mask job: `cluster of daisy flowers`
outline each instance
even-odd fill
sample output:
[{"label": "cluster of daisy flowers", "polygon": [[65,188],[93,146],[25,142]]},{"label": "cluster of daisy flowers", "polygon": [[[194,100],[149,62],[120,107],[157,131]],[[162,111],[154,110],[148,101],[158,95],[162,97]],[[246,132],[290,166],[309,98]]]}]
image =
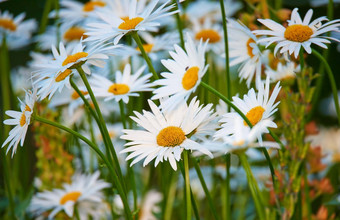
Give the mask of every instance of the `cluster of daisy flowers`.
[{"label": "cluster of daisy flowers", "polygon": [[[239,20],[231,17],[243,7],[239,2],[230,0],[225,2],[226,18],[221,18],[219,2],[205,0],[189,3],[184,14],[182,5],[168,0],[93,0],[83,3],[73,0],[60,0],[61,9],[50,12],[49,18],[58,19],[59,25],[48,26],[45,32],[31,38],[37,26],[33,20],[23,21],[24,13],[15,17],[7,11],[0,13],[0,41],[11,49],[21,48],[34,41],[39,52],[31,52],[32,60],[24,70],[23,84],[29,82],[32,86],[25,91],[25,100],[20,102],[20,111],[6,110],[6,114],[12,118],[4,120],[4,124],[14,126],[1,146],[7,146],[7,154],[11,149],[13,158],[19,145],[23,146],[29,127],[35,119],[44,123],[36,106],[45,101],[51,109],[61,109],[61,124],[89,131],[80,134],[85,143],[100,152],[96,167],[100,168],[100,160],[109,161],[108,168],[114,164],[111,174],[121,182],[108,183],[99,179],[100,173],[75,175],[70,183],[65,183],[62,188],[40,192],[33,196],[28,210],[35,216],[48,213],[48,218],[55,218],[60,211],[71,217],[77,217],[81,219],[107,217],[110,211],[105,201],[103,190],[114,185],[119,191],[125,211],[129,214],[124,183],[120,180],[124,160],[128,161],[128,167],[142,161],[143,167],[154,161],[155,168],[159,163],[169,163],[172,169],[176,170],[182,159],[184,150],[207,160],[230,153],[241,154],[250,148],[265,147],[280,149],[282,143],[269,141],[263,136],[279,126],[274,120],[280,102],[279,97],[282,82],[296,77],[303,70],[296,58],[312,53],[312,43],[326,49],[331,40],[340,41],[326,34],[339,31],[340,20],[328,21],[325,16],[312,20],[312,9],[301,19],[297,8],[293,9],[290,19],[281,24],[269,19],[258,19],[258,23],[271,30],[252,30]],[[248,91],[243,95],[235,95],[227,102],[228,108],[220,99],[220,104],[209,103],[201,96],[212,74],[217,79],[225,77],[213,72],[226,66],[213,67],[223,61],[228,58],[229,67],[237,67],[239,81],[245,81]],[[117,127],[111,129],[112,116],[118,113]],[[179,34],[176,25],[176,15],[180,25],[188,24]],[[89,158],[90,153],[83,149],[82,158]],[[223,27],[229,31],[226,40]],[[91,123],[97,123],[95,133]],[[114,140],[115,149],[109,149]],[[222,84],[225,88],[231,84]]]}]

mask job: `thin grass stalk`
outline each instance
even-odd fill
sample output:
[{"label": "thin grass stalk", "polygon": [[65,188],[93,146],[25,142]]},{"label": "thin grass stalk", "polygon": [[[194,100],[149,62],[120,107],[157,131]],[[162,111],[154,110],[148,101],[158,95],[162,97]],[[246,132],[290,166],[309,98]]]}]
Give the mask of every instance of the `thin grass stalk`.
[{"label": "thin grass stalk", "polygon": [[177,172],[171,172],[170,183],[170,184],[166,198],[165,205],[164,216],[164,220],[171,220],[172,213],[173,203],[175,199],[176,190],[177,178]]},{"label": "thin grass stalk", "polygon": [[208,188],[207,187],[206,183],[203,176],[199,165],[195,158],[191,161],[193,161],[194,167],[195,169],[201,184],[204,191],[207,199],[208,199],[208,203],[212,213],[215,220],[218,220],[219,218],[217,214],[217,211],[214,204]]},{"label": "thin grass stalk", "polygon": [[243,152],[238,155],[241,163],[246,173],[248,181],[249,188],[251,192],[255,205],[260,220],[264,220],[265,218],[265,213],[263,204],[261,200],[260,191],[258,190],[258,186],[256,181],[253,176],[250,166],[247,159],[246,155]]},{"label": "thin grass stalk", "polygon": [[325,59],[320,53],[313,49],[312,50],[312,54],[318,58],[324,65],[329,79],[331,84],[331,88],[332,90],[334,102],[338,119],[338,123],[340,126],[340,109],[339,100],[337,92],[337,88],[333,73],[328,63]]},{"label": "thin grass stalk", "polygon": [[102,134],[104,139],[105,137],[109,145],[108,146],[109,150],[113,156],[113,160],[117,170],[118,174],[118,176],[125,190],[126,190],[125,186],[126,187],[122,172],[120,166],[118,158],[113,145],[106,126],[104,119],[102,115],[98,104],[91,87],[83,70],[80,66],[76,68],[83,81],[92,101],[98,116],[99,120],[100,123],[97,125],[101,124],[103,130]]},{"label": "thin grass stalk", "polygon": [[184,41],[183,28],[183,24],[181,20],[180,15],[178,0],[173,0],[173,1],[175,5],[175,10],[178,10],[179,12],[175,14],[177,25],[177,27],[180,38],[181,47],[184,49],[185,42]]},{"label": "thin grass stalk", "polygon": [[147,63],[149,70],[153,75],[154,80],[160,79],[154,68],[151,61],[146,52],[144,48],[140,38],[137,32],[131,32],[132,36],[138,46],[138,47],[141,52],[143,57]]},{"label": "thin grass stalk", "polygon": [[185,176],[185,187],[186,197],[185,195],[186,201],[186,220],[191,220],[191,203],[190,186],[189,169],[189,158],[187,150],[184,150],[183,153],[184,170]]},{"label": "thin grass stalk", "polygon": [[226,71],[225,69],[226,78],[227,96],[230,101],[231,98],[231,82],[229,64],[229,57],[228,40],[227,23],[225,10],[224,1],[225,0],[220,0],[220,7],[221,9],[223,26],[225,50],[225,65]]}]

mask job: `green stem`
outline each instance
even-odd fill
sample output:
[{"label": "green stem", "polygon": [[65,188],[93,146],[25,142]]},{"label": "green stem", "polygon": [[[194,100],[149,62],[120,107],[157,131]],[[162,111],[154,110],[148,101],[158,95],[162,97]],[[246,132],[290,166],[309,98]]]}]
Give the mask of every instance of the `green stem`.
[{"label": "green stem", "polygon": [[186,203],[186,220],[191,220],[191,205],[190,184],[189,171],[189,167],[188,154],[187,150],[185,150],[183,151],[184,165],[185,181]]},{"label": "green stem", "polygon": [[225,60],[226,70],[225,75],[226,73],[226,79],[227,95],[228,99],[231,99],[231,85],[230,81],[231,81],[230,77],[229,62],[229,58],[228,39],[227,25],[225,9],[224,3],[224,0],[220,0],[220,5],[222,16],[223,26],[225,50]]},{"label": "green stem", "polygon": [[46,0],[42,16],[40,24],[39,31],[38,33],[41,34],[45,32],[48,21],[48,15],[51,9],[52,5],[52,0]]},{"label": "green stem", "polygon": [[231,155],[229,152],[226,156],[226,180],[225,184],[226,186],[226,191],[224,195],[226,197],[226,201],[225,210],[226,208],[225,215],[225,219],[227,220],[231,220],[231,212],[230,191],[230,175]]},{"label": "green stem", "polygon": [[204,191],[206,196],[208,200],[208,203],[215,220],[216,220],[220,219],[218,218],[216,209],[211,197],[210,193],[208,189],[205,181],[200,168],[198,164],[198,163],[194,157],[194,159],[190,161],[193,161],[195,169],[199,179]]},{"label": "green stem", "polygon": [[115,186],[116,186],[122,200],[126,214],[126,217],[130,220],[132,220],[132,217],[130,209],[128,203],[126,195],[117,175],[117,174],[112,166],[112,165],[104,155],[95,144],[79,133],[73,130],[58,123],[48,120],[37,115],[33,115],[33,119],[39,122],[53,126],[69,133],[75,136],[86,143],[91,149],[93,149],[104,162],[110,171],[113,177]]},{"label": "green stem", "polygon": [[120,100],[119,103],[121,118],[124,129],[127,129],[126,119],[124,109],[124,104],[122,100]]},{"label": "green stem", "polygon": [[265,219],[265,217],[264,204],[262,204],[260,194],[256,180],[255,180],[250,167],[249,163],[248,163],[246,155],[243,152],[239,154],[239,158],[242,165],[243,166],[247,176],[249,188],[251,192],[259,218],[261,220]]},{"label": "green stem", "polygon": [[132,32],[132,36],[137,44],[139,48],[140,52],[141,50],[142,55],[147,63],[148,67],[149,67],[149,71],[151,71],[151,73],[152,73],[155,80],[159,79],[159,77],[154,68],[151,61],[146,52],[144,48],[140,38],[137,32]]},{"label": "green stem", "polygon": [[311,205],[311,200],[309,195],[310,193],[310,191],[308,183],[308,177],[307,168],[305,165],[305,168],[303,172],[304,172],[304,181],[305,193],[304,191],[305,196],[307,213],[307,219],[310,220],[312,219],[311,212],[312,214]]},{"label": "green stem", "polygon": [[[2,104],[1,108],[2,112],[1,117],[4,121],[6,117],[5,111],[11,109],[10,97],[8,97],[11,92],[9,74],[8,51],[6,40],[6,36],[4,33],[1,48],[1,52],[0,57],[1,55],[0,65],[1,69],[0,73],[1,85],[1,91],[2,97],[1,104]],[[4,180],[9,201],[9,209],[11,218],[15,219],[15,208],[14,199],[12,191],[12,185],[10,182],[11,179],[9,171],[9,162],[5,154],[4,149],[0,149],[1,153],[1,157],[3,162],[3,166]],[[1,136],[9,133],[9,125],[2,124],[3,133]],[[4,136],[2,142],[5,140]]]},{"label": "green stem", "polygon": [[99,123],[98,126],[101,124],[103,130],[102,134],[103,138],[107,140],[109,150],[113,156],[115,167],[116,165],[116,169],[118,172],[118,176],[124,187],[125,189],[125,183],[120,166],[118,158],[111,140],[109,133],[107,129],[106,124],[101,113],[100,109],[93,92],[92,89],[82,68],[80,66],[76,68],[83,81],[88,92],[90,96],[96,111],[99,119]]},{"label": "green stem", "polygon": [[334,8],[333,10],[334,6],[334,1],[332,0],[328,0],[328,1],[327,16],[329,20],[333,20],[334,14]]},{"label": "green stem", "polygon": [[333,95],[334,102],[338,119],[338,122],[340,126],[340,109],[339,100],[337,92],[337,88],[334,77],[333,73],[328,63],[325,59],[320,53],[313,49],[312,50],[312,54],[316,56],[324,65],[326,69],[326,71],[328,75],[331,85],[331,87]]},{"label": "green stem", "polygon": [[299,56],[300,62],[301,71],[302,73],[305,65],[304,56],[304,50],[302,47],[299,52]]},{"label": "green stem", "polygon": [[[183,26],[180,16],[180,10],[179,12],[175,14],[176,18],[178,32],[179,32],[181,46],[184,50],[185,45],[183,33]],[[178,0],[177,2],[177,0],[173,0],[175,5],[175,10],[179,10]]]}]

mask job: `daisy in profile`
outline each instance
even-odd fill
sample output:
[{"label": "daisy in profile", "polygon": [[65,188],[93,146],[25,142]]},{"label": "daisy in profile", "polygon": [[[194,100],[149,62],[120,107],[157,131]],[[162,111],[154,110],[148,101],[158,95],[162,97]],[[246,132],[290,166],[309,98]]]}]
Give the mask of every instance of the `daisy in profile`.
[{"label": "daisy in profile", "polygon": [[[131,166],[143,159],[145,159],[143,165],[144,166],[155,159],[155,166],[157,166],[159,162],[168,161],[175,171],[177,168],[177,163],[181,158],[181,154],[183,150],[195,150],[212,157],[211,153],[197,142],[193,140],[198,132],[196,130],[200,125],[205,123],[207,116],[206,114],[201,115],[201,111],[205,111],[206,108],[211,108],[211,106],[199,106],[199,102],[193,99],[188,106],[182,98],[182,104],[178,105],[174,110],[161,112],[160,108],[155,105],[151,100],[148,100],[152,112],[143,111],[143,115],[137,112],[134,112],[137,117],[131,117],[137,124],[146,130],[122,130],[125,134],[120,137],[131,142],[126,143],[127,148],[119,153],[130,153],[126,160],[135,159],[131,162]],[[202,128],[199,130],[203,131],[206,130]]]},{"label": "daisy in profile", "polygon": [[[262,145],[262,139],[261,134],[269,132],[267,128],[276,128],[277,126],[272,119],[272,115],[278,110],[276,107],[280,103],[275,101],[279,92],[281,88],[280,86],[280,82],[277,83],[273,90],[271,95],[269,94],[270,86],[270,80],[268,76],[265,85],[261,82],[257,85],[258,89],[258,93],[256,94],[254,88],[250,89],[246,95],[244,95],[243,99],[233,96],[233,104],[242,111],[242,112],[248,119],[252,125],[258,127],[257,129],[261,131],[261,133],[257,133],[257,138]],[[242,124],[246,127],[249,125],[243,120]],[[247,128],[241,128],[245,130]]]},{"label": "daisy in profile", "polygon": [[58,12],[54,11],[50,13],[49,17],[54,18],[57,16],[61,19],[62,26],[66,26],[69,27],[81,25],[82,26],[86,24],[95,20],[95,16],[94,12],[101,8],[105,7],[107,4],[108,0],[90,0],[85,3],[82,3],[78,1],[70,0],[61,0],[60,3],[61,8]]},{"label": "daisy in profile", "polygon": [[271,68],[268,65],[265,71],[266,75],[269,76],[272,82],[283,81],[284,81],[296,78],[296,73],[299,72],[300,72],[300,66],[293,62],[288,62],[285,64],[281,62],[280,61],[277,65],[277,66],[276,70]]},{"label": "daisy in profile", "polygon": [[96,45],[106,41],[113,40],[113,44],[118,44],[119,40],[126,34],[133,31],[157,31],[157,27],[161,25],[156,21],[162,18],[166,17],[178,12],[179,11],[175,11],[169,12],[175,5],[166,5],[171,1],[168,1],[156,8],[159,0],[153,0],[147,4],[142,12],[137,11],[137,0],[129,0],[129,13],[127,17],[119,17],[110,7],[104,8],[99,12],[97,14],[102,21],[99,23],[89,23],[88,28],[89,31],[85,34],[89,36],[86,40],[96,44]]},{"label": "daisy in profile", "polygon": [[110,184],[104,181],[99,179],[100,174],[98,171],[93,174],[86,175],[84,174],[75,174],[72,178],[72,183],[68,184],[64,184],[62,189],[54,189],[51,191],[46,191],[38,193],[32,198],[31,203],[29,207],[30,212],[36,215],[40,215],[45,212],[52,210],[47,218],[52,219],[60,212],[63,211],[70,217],[73,217],[75,208],[76,206],[79,213],[80,219],[86,219],[90,216],[98,220],[98,214],[102,214],[104,194],[101,191],[106,188],[110,187]]},{"label": "daisy in profile", "polygon": [[[141,32],[140,36],[145,42],[146,43],[142,45],[146,53],[148,53],[149,57],[154,60],[159,60],[161,56],[162,57],[165,57],[165,52],[167,52],[173,49],[173,45],[179,43],[179,37],[177,32],[171,32],[160,35],[154,36],[147,32]],[[134,48],[138,54],[142,54],[141,53],[138,47]]]},{"label": "daisy in profile", "polygon": [[34,74],[34,85],[36,85],[38,89],[38,94],[41,100],[48,96],[51,98],[54,94],[57,91],[61,92],[65,85],[69,86],[69,77],[75,72],[74,68],[81,66],[85,73],[91,74],[89,64],[100,67],[104,67],[105,63],[104,59],[108,59],[107,52],[118,46],[114,46],[106,47],[104,45],[100,47],[86,49],[82,44],[81,40],[69,55],[62,42],[59,46],[59,53],[53,45],[52,47],[52,52],[55,60],[48,60],[47,62],[41,63],[36,64],[35,66],[38,70]]},{"label": "daisy in profile", "polygon": [[134,97],[139,96],[138,92],[152,91],[153,83],[148,83],[151,76],[152,76],[151,72],[142,76],[142,74],[145,70],[147,66],[143,66],[136,71],[132,76],[131,72],[131,68],[130,64],[126,64],[123,73],[121,71],[117,71],[115,75],[115,83],[106,78],[99,75],[95,74],[91,77],[90,82],[91,86],[96,97],[105,97],[104,101],[115,99],[118,103],[121,100],[127,104],[130,96]]},{"label": "daisy in profile", "polygon": [[160,74],[165,78],[154,81],[156,85],[162,86],[156,89],[152,92],[155,94],[151,99],[157,99],[164,98],[169,96],[171,97],[165,101],[167,102],[162,102],[160,108],[165,109],[176,107],[183,99],[188,100],[189,96],[195,91],[200,83],[202,78],[207,71],[208,65],[205,65],[205,54],[207,43],[200,42],[198,46],[195,45],[192,38],[187,34],[187,40],[185,44],[185,52],[179,45],[174,45],[175,48],[175,52],[170,52],[170,56],[174,59],[161,60],[162,64],[171,72],[164,72]]},{"label": "daisy in profile", "polygon": [[19,49],[27,45],[31,42],[31,38],[33,33],[37,28],[37,24],[35,20],[33,19],[29,19],[25,21],[24,20],[25,16],[25,12],[20,14],[15,17],[7,11],[1,12],[1,9],[0,11],[0,45],[2,44],[4,35],[6,38],[6,42],[9,49]]},{"label": "daisy in profile", "polygon": [[59,38],[62,43],[63,41],[63,43],[68,50],[68,52],[78,45],[80,40],[86,38],[86,35],[83,34],[87,31],[81,26],[75,26],[69,27],[61,26],[58,31],[57,27],[53,26],[48,26],[46,31],[42,34],[38,36],[35,37],[35,41],[37,42],[39,47],[43,50],[49,50],[51,47],[51,43],[55,43],[58,42],[57,36],[59,33]]},{"label": "daisy in profile", "polygon": [[[272,127],[273,122],[270,120],[264,120],[260,123],[255,124],[252,128],[245,124],[243,118],[236,113],[232,112],[224,115],[220,121],[222,128],[216,132],[214,136],[216,140],[221,140],[226,145],[216,150],[225,154],[231,152],[241,150],[246,148],[261,147],[266,147],[279,148],[278,144],[274,142],[266,142],[262,141],[262,134],[266,133],[268,132],[267,127]],[[257,143],[257,140],[259,140],[260,144]]]},{"label": "daisy in profile", "polygon": [[312,51],[311,48],[311,44],[315,44],[323,48],[327,49],[326,43],[330,43],[330,40],[336,40],[332,38],[321,34],[333,31],[339,31],[340,23],[340,19],[335,20],[327,22],[323,24],[321,22],[329,20],[325,17],[318,18],[311,22],[311,19],[313,12],[312,8],[308,11],[303,20],[301,18],[296,7],[292,12],[290,21],[288,19],[288,25],[289,26],[285,27],[275,22],[270,19],[258,19],[259,23],[260,22],[271,30],[257,30],[253,32],[257,35],[264,35],[269,36],[263,38],[258,41],[258,44],[262,42],[267,43],[266,48],[270,45],[275,42],[277,44],[274,50],[275,55],[279,49],[279,53],[284,53],[289,52],[290,56],[294,53],[297,59],[300,49],[303,48],[309,55]]},{"label": "daisy in profile", "polygon": [[256,82],[260,81],[261,77],[261,64],[262,66],[261,58],[262,54],[257,44],[257,39],[253,33],[243,24],[238,22],[228,18],[228,36],[229,48],[230,66],[240,65],[239,70],[239,76],[241,80],[246,80],[248,88],[255,76]]},{"label": "daisy in profile", "polygon": [[8,143],[8,147],[6,153],[7,154],[11,148],[12,150],[12,158],[15,153],[17,149],[19,142],[21,146],[23,146],[26,134],[29,126],[31,122],[31,117],[33,113],[35,102],[37,98],[36,94],[36,90],[32,90],[34,91],[26,91],[25,97],[25,101],[23,103],[19,98],[21,111],[17,111],[9,110],[6,111],[6,114],[12,118],[4,121],[4,124],[9,125],[15,126],[9,133],[9,135],[2,145],[2,147],[6,146]]}]

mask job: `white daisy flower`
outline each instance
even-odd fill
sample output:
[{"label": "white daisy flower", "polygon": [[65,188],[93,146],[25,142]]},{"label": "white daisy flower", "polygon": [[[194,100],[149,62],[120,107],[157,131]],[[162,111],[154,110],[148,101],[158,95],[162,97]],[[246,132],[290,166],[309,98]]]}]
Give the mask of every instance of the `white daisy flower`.
[{"label": "white daisy flower", "polygon": [[100,67],[104,67],[105,63],[104,59],[108,59],[107,53],[109,49],[110,51],[118,46],[113,46],[107,47],[103,46],[89,49],[85,49],[81,41],[80,41],[76,47],[72,51],[70,55],[67,52],[65,48],[63,43],[61,42],[59,46],[59,53],[53,45],[52,47],[52,52],[55,59],[43,63],[39,63],[34,66],[38,69],[34,74],[34,85],[36,85],[38,89],[38,94],[41,100],[48,96],[49,96],[49,100],[53,96],[56,91],[62,92],[61,91],[66,84],[69,87],[69,78],[74,71],[73,69],[76,65],[80,65],[86,74],[91,74],[91,69],[90,71],[89,64],[91,64]]},{"label": "white daisy flower", "polygon": [[35,37],[36,42],[37,42],[40,49],[45,50],[49,50],[51,47],[51,43],[55,43],[58,42],[57,36],[59,33],[59,38],[61,42],[65,45],[66,45],[67,52],[71,52],[72,49],[79,44],[79,41],[86,38],[86,35],[83,34],[87,31],[81,26],[73,26],[71,27],[61,26],[59,30],[58,31],[56,26],[48,26],[46,31],[42,34],[40,35]]},{"label": "white daisy flower", "polygon": [[155,158],[155,166],[157,166],[159,162],[168,161],[175,171],[177,168],[177,163],[175,162],[181,160],[181,154],[183,150],[195,150],[199,151],[213,158],[212,154],[198,143],[193,140],[196,134],[196,130],[200,125],[205,123],[207,117],[206,113],[202,115],[201,111],[205,111],[206,107],[210,110],[211,106],[199,106],[199,102],[193,99],[188,106],[183,99],[182,104],[177,106],[174,110],[161,112],[159,107],[158,107],[150,100],[148,100],[152,112],[143,111],[143,115],[137,112],[134,112],[137,117],[131,117],[137,124],[146,129],[147,130],[124,130],[125,135],[121,135],[121,138],[130,141],[126,144],[127,148],[119,153],[131,153],[125,160],[136,158],[132,161],[131,166],[141,160],[145,158],[143,166],[147,165],[151,161]]},{"label": "white daisy flower", "polygon": [[63,27],[64,26],[71,27],[75,25],[79,25],[83,26],[89,22],[91,22],[95,21],[95,16],[94,12],[98,10],[100,8],[102,8],[106,6],[108,2],[108,0],[90,0],[85,3],[82,3],[78,1],[70,0],[61,0],[60,3],[61,8],[58,12],[54,11],[52,11],[48,17],[55,18],[57,15],[61,21]]},{"label": "white daisy flower", "polygon": [[224,52],[224,40],[223,29],[221,25],[217,23],[215,23],[208,18],[207,18],[203,21],[203,25],[199,20],[195,19],[191,20],[191,21],[193,25],[193,31],[194,39],[199,42],[202,38],[203,42],[204,42],[208,41],[207,50],[211,50],[215,53],[219,55],[223,54]]},{"label": "white daisy flower", "polygon": [[162,102],[161,107],[162,109],[166,109],[176,107],[183,99],[187,100],[191,94],[195,92],[200,83],[202,78],[207,71],[208,65],[205,65],[205,52],[207,44],[201,41],[197,47],[196,46],[190,36],[188,34],[187,39],[185,44],[185,48],[186,52],[178,45],[174,45],[175,52],[170,52],[170,54],[173,59],[161,60],[162,64],[171,72],[164,72],[160,74],[165,78],[161,79],[155,81],[154,83],[162,87],[155,89],[153,93],[155,94],[151,99],[158,99],[170,96],[171,97],[165,101],[167,102]]},{"label": "white daisy flower", "polygon": [[[258,127],[257,130],[262,131],[257,133],[256,134],[257,138],[262,145],[262,136],[261,138],[262,133],[267,133],[269,132],[267,128],[276,128],[277,126],[273,121],[271,117],[278,109],[276,108],[279,103],[280,102],[274,103],[281,88],[280,86],[280,82],[277,83],[271,95],[269,95],[270,86],[269,77],[267,77],[265,86],[262,82],[259,83],[258,88],[258,93],[256,94],[253,88],[249,90],[248,94],[244,95],[243,100],[237,97],[233,96],[233,104],[242,111],[242,112],[248,119],[252,125]],[[248,125],[244,120],[241,124],[243,124],[245,128],[241,127],[238,129],[242,129],[242,131],[246,132]],[[237,114],[235,113],[226,113],[229,114]],[[225,118],[225,116],[222,117]]]},{"label": "white daisy flower", "polygon": [[[263,142],[261,137],[263,133],[267,133],[268,132],[267,128],[273,126],[273,122],[270,119],[264,120],[256,124],[251,128],[244,122],[243,118],[236,113],[232,112],[224,115],[220,121],[218,121],[222,123],[222,128],[216,132],[214,136],[216,140],[222,139],[225,144],[226,144],[224,148],[216,149],[216,151],[222,152],[226,154],[227,153],[240,150],[247,148],[254,147],[268,147],[279,148],[278,144],[274,142]],[[260,142],[260,144],[255,143],[257,138]]]},{"label": "white daisy flower", "polygon": [[108,101],[114,99],[118,102],[121,100],[126,103],[128,103],[130,95],[135,97],[139,96],[138,92],[152,91],[153,83],[148,83],[151,76],[152,76],[151,72],[142,76],[142,74],[145,70],[147,66],[143,66],[136,71],[132,76],[131,73],[131,68],[130,64],[126,64],[123,73],[120,71],[116,71],[115,78],[115,83],[106,78],[99,75],[93,74],[90,80],[91,86],[96,97],[105,97],[104,101]]},{"label": "white daisy flower", "polygon": [[[160,55],[160,52],[164,52],[164,53],[169,51],[173,49],[173,45],[179,43],[179,37],[177,32],[172,32],[166,33],[162,35],[153,36],[147,32],[141,32],[141,37],[145,42],[146,43],[142,45],[146,53],[148,53],[149,57],[154,60],[159,60],[163,55],[164,54]],[[142,54],[137,46],[136,50],[138,54]]]},{"label": "white daisy flower", "polygon": [[26,91],[25,100],[23,103],[19,98],[21,111],[6,110],[8,111],[4,112],[9,116],[13,118],[5,120],[4,120],[3,124],[10,125],[15,125],[15,126],[9,133],[9,135],[2,145],[2,147],[6,146],[9,143],[6,153],[7,154],[11,148],[12,150],[12,158],[15,153],[17,149],[19,142],[21,146],[23,146],[28,127],[31,122],[31,117],[33,113],[34,105],[37,98],[36,94],[36,90],[32,91]]},{"label": "white daisy flower", "polygon": [[0,45],[2,44],[4,35],[6,38],[6,42],[9,49],[18,49],[29,44],[31,42],[31,38],[33,33],[37,28],[37,24],[35,20],[33,19],[29,19],[25,21],[23,21],[25,17],[25,13],[22,13],[15,17],[7,11],[1,12],[0,10]]},{"label": "white daisy flower", "polygon": [[75,174],[72,178],[72,184],[63,184],[63,189],[55,189],[51,191],[46,191],[38,193],[33,197],[30,204],[29,209],[34,215],[40,215],[47,211],[52,210],[48,217],[49,219],[53,219],[58,212],[63,211],[70,217],[73,217],[74,211],[76,205],[78,210],[80,219],[88,219],[88,216],[91,216],[98,220],[100,217],[95,215],[98,214],[98,210],[102,209],[104,195],[101,191],[106,188],[110,187],[110,184],[104,181],[99,179],[100,174],[98,171],[93,174],[86,175],[84,174]]},{"label": "white daisy flower", "polygon": [[[199,0],[198,1],[194,1],[190,3],[186,11],[186,14],[188,18],[192,19],[203,20],[207,18],[211,18],[214,21],[218,22],[222,21],[221,10],[219,1]],[[238,1],[232,0],[225,0],[224,3],[225,7],[226,17],[230,17],[234,15],[236,12],[242,8],[242,4]]]},{"label": "white daisy flower", "polygon": [[141,220],[156,220],[158,219],[155,215],[159,214],[160,216],[161,212],[160,203],[162,202],[163,198],[163,194],[154,190],[151,190],[146,194],[142,201],[140,213],[139,218]]},{"label": "white daisy flower", "polygon": [[313,12],[312,8],[308,11],[303,20],[301,18],[296,7],[292,12],[291,16],[291,20],[288,20],[288,27],[285,27],[275,22],[270,19],[258,19],[259,23],[260,22],[271,30],[257,30],[252,32],[258,35],[266,35],[269,37],[265,37],[259,40],[258,43],[263,42],[267,43],[266,48],[274,42],[278,43],[273,51],[275,55],[280,48],[280,53],[284,53],[289,52],[290,55],[294,53],[296,58],[297,58],[301,47],[303,47],[306,52],[310,54],[312,52],[311,48],[311,44],[315,44],[323,48],[327,49],[326,43],[330,43],[329,39],[330,40],[337,40],[327,36],[320,36],[323,34],[332,31],[339,31],[340,23],[340,18],[323,24],[321,22],[329,20],[325,17],[318,18],[311,22],[311,19]]},{"label": "white daisy flower", "polygon": [[254,77],[255,76],[256,81],[260,81],[261,77],[261,64],[262,66],[261,58],[262,54],[257,44],[257,39],[246,26],[239,22],[235,21],[231,19],[228,19],[228,40],[229,48],[230,66],[241,65],[239,69],[239,76],[242,81],[242,79],[246,80],[248,88]]},{"label": "white daisy flower", "polygon": [[289,62],[285,64],[279,62],[277,66],[276,70],[273,69],[268,66],[267,67],[265,71],[266,75],[268,75],[270,78],[272,82],[282,81],[285,80],[294,79],[296,76],[296,72],[300,72],[300,66],[293,62]]},{"label": "white daisy flower", "polygon": [[113,40],[113,44],[117,44],[122,37],[126,34],[133,31],[157,31],[157,27],[161,25],[156,21],[160,19],[178,12],[179,11],[175,11],[169,12],[174,6],[173,4],[168,6],[167,5],[170,1],[170,0],[160,6],[155,10],[156,6],[160,0],[153,0],[150,2],[148,4],[142,12],[137,12],[137,0],[129,0],[129,13],[128,17],[120,17],[116,14],[114,14],[114,10],[110,9],[110,7],[104,8],[99,12],[97,14],[103,22],[99,23],[90,23],[88,30],[90,31],[85,34],[89,36],[86,40],[92,42],[96,45],[106,41]]}]

